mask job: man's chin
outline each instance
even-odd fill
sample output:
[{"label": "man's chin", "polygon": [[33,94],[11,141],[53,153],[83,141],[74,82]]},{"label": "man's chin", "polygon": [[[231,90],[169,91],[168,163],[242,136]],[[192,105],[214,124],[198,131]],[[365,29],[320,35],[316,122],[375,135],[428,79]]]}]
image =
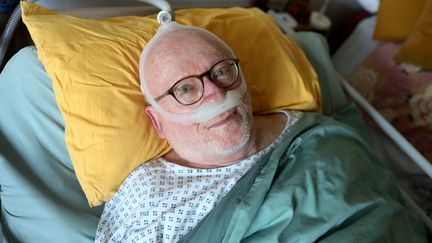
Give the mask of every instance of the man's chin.
[{"label": "man's chin", "polygon": [[222,114],[215,119],[213,119],[207,124],[202,124],[201,129],[206,129],[201,131],[202,141],[203,143],[197,146],[202,146],[203,151],[205,151],[214,155],[224,157],[235,154],[247,147],[251,132],[251,126],[247,110],[243,107],[237,107]]}]

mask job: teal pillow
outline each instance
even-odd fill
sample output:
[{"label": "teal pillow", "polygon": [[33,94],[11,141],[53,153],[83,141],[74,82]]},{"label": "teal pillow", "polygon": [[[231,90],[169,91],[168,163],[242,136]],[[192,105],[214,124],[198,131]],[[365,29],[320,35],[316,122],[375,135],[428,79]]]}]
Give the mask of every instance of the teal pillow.
[{"label": "teal pillow", "polygon": [[75,175],[64,141],[64,123],[56,103],[51,82],[37,56],[37,50],[33,47],[26,47],[20,51],[9,61],[0,75],[0,184],[1,214],[3,232],[7,240],[11,242],[92,242],[94,237],[102,206],[90,209]]}]

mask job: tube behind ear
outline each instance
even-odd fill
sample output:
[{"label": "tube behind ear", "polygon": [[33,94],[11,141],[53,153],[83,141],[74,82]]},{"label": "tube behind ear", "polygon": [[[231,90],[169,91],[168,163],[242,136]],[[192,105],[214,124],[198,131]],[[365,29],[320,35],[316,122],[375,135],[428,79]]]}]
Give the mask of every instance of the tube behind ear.
[{"label": "tube behind ear", "polygon": [[150,106],[147,106],[145,109],[145,113],[147,114],[151,121],[158,134],[161,139],[165,139],[166,137],[164,133],[162,124],[160,122],[158,114],[154,108]]}]

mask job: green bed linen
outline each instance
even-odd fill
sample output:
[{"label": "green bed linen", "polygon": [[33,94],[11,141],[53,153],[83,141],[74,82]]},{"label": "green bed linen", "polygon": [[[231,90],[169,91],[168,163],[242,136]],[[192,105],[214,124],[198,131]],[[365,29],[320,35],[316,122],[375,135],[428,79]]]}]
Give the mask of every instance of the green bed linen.
[{"label": "green bed linen", "polygon": [[63,242],[79,243],[93,241],[102,207],[90,209],[75,175],[72,164],[67,151],[64,139],[64,123],[56,104],[51,82],[42,65],[37,58],[37,50],[32,47],[26,47],[16,54],[5,67],[0,76],[0,190],[2,229],[8,242],[28,242],[32,243]]},{"label": "green bed linen", "polygon": [[[427,242],[425,229],[423,223],[413,210],[405,207],[397,186],[392,176],[371,151],[369,147],[353,128],[332,118],[312,113],[306,113],[294,126],[284,139],[281,145],[276,148],[271,155],[261,161],[241,179],[223,200],[192,232],[182,239],[183,242],[355,242]],[[346,114],[357,114],[356,110],[351,104],[340,110]]]},{"label": "green bed linen", "polygon": [[322,100],[322,111],[327,117],[317,114],[309,113],[300,119],[285,139],[284,143],[269,157],[265,158],[242,178],[219,205],[189,234],[183,238],[182,242],[348,242],[427,242],[423,223],[412,210],[405,207],[396,184],[389,172],[375,156],[366,143],[369,138],[368,129],[355,105],[349,103],[345,97],[339,78],[332,65],[325,40],[322,36],[309,32],[300,32],[290,35],[303,50],[319,76]]}]

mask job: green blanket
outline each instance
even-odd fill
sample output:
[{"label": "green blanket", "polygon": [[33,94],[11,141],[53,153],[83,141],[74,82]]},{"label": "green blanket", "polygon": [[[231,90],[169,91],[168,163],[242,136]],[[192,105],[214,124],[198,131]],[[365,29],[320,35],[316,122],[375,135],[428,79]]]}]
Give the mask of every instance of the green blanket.
[{"label": "green blanket", "polygon": [[[332,118],[308,112],[291,129],[279,146],[244,176],[217,207],[188,235],[181,241],[189,242],[316,242],[426,242],[425,231],[422,221],[418,219],[414,212],[403,205],[398,189],[391,175],[371,152],[369,147],[353,128]],[[351,119],[357,114],[353,106],[348,106],[335,114],[344,113],[344,117]]]}]

